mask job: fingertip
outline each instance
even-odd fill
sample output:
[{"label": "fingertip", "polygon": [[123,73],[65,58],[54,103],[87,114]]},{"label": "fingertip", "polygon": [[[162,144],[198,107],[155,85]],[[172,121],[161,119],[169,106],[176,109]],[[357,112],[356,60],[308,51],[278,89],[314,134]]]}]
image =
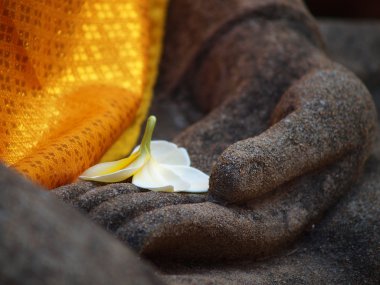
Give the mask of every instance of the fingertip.
[{"label": "fingertip", "polygon": [[258,189],[263,183],[263,170],[264,166],[257,157],[257,153],[253,152],[237,150],[237,144],[234,144],[222,154],[213,169],[210,178],[210,188],[209,199],[215,201],[219,204],[237,203],[241,203],[252,199],[258,195]]}]

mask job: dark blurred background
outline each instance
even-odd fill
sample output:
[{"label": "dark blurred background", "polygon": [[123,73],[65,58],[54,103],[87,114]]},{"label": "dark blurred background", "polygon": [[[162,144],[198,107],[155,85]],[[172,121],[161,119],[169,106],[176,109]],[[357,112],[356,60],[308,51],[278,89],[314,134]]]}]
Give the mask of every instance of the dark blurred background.
[{"label": "dark blurred background", "polygon": [[317,17],[328,17],[351,18],[361,19],[365,18],[380,19],[380,0],[305,0],[305,2],[308,6],[312,14]]}]

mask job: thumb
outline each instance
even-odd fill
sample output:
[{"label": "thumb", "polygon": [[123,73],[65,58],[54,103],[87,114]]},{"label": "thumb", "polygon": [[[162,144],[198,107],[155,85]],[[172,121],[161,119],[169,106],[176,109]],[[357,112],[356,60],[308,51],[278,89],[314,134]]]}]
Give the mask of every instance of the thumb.
[{"label": "thumb", "polygon": [[272,117],[277,122],[264,132],[258,136],[237,142],[224,151],[213,168],[210,178],[210,195],[211,199],[233,203],[248,201],[266,193],[297,177],[330,164],[349,152],[355,150],[362,153],[361,161],[365,161],[368,156],[370,146],[373,139],[376,123],[376,112],[370,95],[366,89],[356,77],[339,67],[332,70],[319,70],[306,75],[293,85],[283,96],[278,104]]}]

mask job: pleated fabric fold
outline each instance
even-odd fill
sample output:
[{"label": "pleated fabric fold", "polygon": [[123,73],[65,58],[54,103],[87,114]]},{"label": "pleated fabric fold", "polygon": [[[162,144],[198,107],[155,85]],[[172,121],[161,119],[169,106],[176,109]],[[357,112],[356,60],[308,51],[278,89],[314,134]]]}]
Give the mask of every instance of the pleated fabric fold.
[{"label": "pleated fabric fold", "polygon": [[160,54],[167,0],[73,0],[69,1],[53,0],[9,0],[0,2],[0,159],[7,165],[19,171],[37,183],[49,189],[72,182],[87,168],[100,161],[115,160],[127,155],[135,144],[150,103]]}]

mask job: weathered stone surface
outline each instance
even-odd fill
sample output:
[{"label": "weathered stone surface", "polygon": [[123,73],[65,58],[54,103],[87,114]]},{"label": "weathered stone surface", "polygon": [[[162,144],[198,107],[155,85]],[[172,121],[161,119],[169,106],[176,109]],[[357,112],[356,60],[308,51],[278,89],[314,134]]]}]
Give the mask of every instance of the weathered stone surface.
[{"label": "weathered stone surface", "polygon": [[267,259],[254,262],[249,261],[219,264],[194,264],[190,265],[169,263],[165,264],[161,263],[160,268],[165,272],[167,281],[171,284],[232,284],[271,284],[378,284],[380,277],[380,218],[380,141],[377,141],[375,149],[367,163],[362,177],[353,187],[353,191],[344,197],[336,206],[329,210],[325,218],[319,224],[313,224],[301,239],[286,251],[279,252]]},{"label": "weathered stone surface", "polygon": [[[76,183],[57,188],[52,193],[61,199],[72,198],[68,202],[80,210],[86,213],[95,221],[111,232],[118,232],[121,227],[127,222],[151,210],[163,208],[167,206],[181,204],[191,204],[204,202],[206,199],[206,195],[189,194],[159,193],[141,189],[129,183],[118,183],[101,186],[88,182],[81,181]],[[88,185],[93,187],[87,188]]]},{"label": "weathered stone surface", "polygon": [[[260,20],[285,21],[317,45],[321,45],[319,34],[314,32],[310,33],[310,30],[317,31],[317,25],[309,15],[301,0],[231,0],[227,1],[211,0],[207,1],[197,0],[190,1],[172,0],[169,6],[165,44],[165,48],[160,71],[157,91],[166,95],[173,92],[180,85],[184,84],[187,80],[191,79],[192,73],[191,69],[195,68],[198,63],[203,61],[202,58],[208,47],[213,45],[219,41],[219,37],[224,35],[228,30],[249,18],[254,18]],[[203,107],[210,108],[212,102],[208,101]],[[195,94],[196,98],[202,100],[203,98]]]},{"label": "weathered stone surface", "polygon": [[[257,12],[237,21],[229,22],[222,33],[213,35],[212,41],[207,43],[194,64],[186,70],[187,75],[177,82],[177,90],[185,89],[205,109],[214,109],[209,115],[183,132],[176,141],[188,149],[195,166],[211,173],[209,202],[192,205],[175,205],[149,211],[125,222],[117,235],[143,254],[152,258],[160,257],[190,259],[213,259],[220,260],[263,256],[294,240],[308,225],[319,218],[349,187],[357,178],[369,153],[376,127],[376,111],[368,91],[351,73],[329,60],[316,42],[304,35],[319,34],[298,18],[306,31],[298,28],[288,16],[293,15],[294,9],[279,1],[273,6],[287,8],[279,17],[276,9],[267,10],[261,6],[252,8]],[[177,27],[181,24],[169,16],[168,33],[172,39],[176,37]],[[202,10],[199,5],[189,1],[187,5]],[[188,42],[178,42],[178,47],[187,46]],[[262,12],[266,17],[255,17]],[[176,20],[187,23],[183,17]]]},{"label": "weathered stone surface", "polygon": [[[210,194],[205,202],[203,195],[192,201],[177,194],[161,195],[140,192],[120,195],[104,202],[89,212],[93,218],[140,253],[153,259],[216,260],[256,258],[269,255],[295,240],[309,225],[315,221],[348,190],[361,171],[370,151],[376,127],[376,111],[370,95],[362,83],[346,69],[330,61],[321,49],[322,44],[312,19],[298,1],[253,1],[247,6],[247,1],[233,1],[235,9],[230,9],[229,17],[236,17],[236,21],[220,22],[219,12],[204,14],[190,13],[183,15],[176,8],[186,6],[191,11],[204,11],[208,5],[197,1],[172,1],[172,11],[180,14],[169,14],[167,49],[175,42],[179,51],[190,45],[202,49],[194,63],[186,61],[194,55],[183,57],[186,73],[182,79],[170,75],[177,92],[186,92],[205,109],[214,109],[211,113],[182,133],[175,141],[188,149],[195,166],[210,173]],[[208,27],[198,42],[187,42],[181,32],[181,24],[189,31],[191,25],[197,25],[194,17],[206,18],[224,32],[218,33]],[[182,64],[170,65],[171,61],[164,56],[162,77],[176,69]],[[245,17],[240,16],[243,10],[248,12]]]},{"label": "weathered stone surface", "polygon": [[292,84],[314,68],[327,68],[332,65],[325,57],[323,53],[299,32],[293,29],[291,24],[286,21],[274,21],[258,19],[249,19],[232,27],[215,43],[204,53],[202,61],[192,70],[188,80],[181,86],[189,92],[191,97],[198,96],[218,107],[201,120],[184,131],[180,136],[176,138],[176,142],[187,147],[194,165],[209,173],[213,165],[224,150],[235,142],[256,136],[268,128],[272,113],[279,99]]},{"label": "weathered stone surface", "polygon": [[[213,169],[210,179],[210,193],[212,197],[221,201],[234,202],[244,202],[268,193],[280,186],[308,173],[321,169],[348,156],[356,155],[357,159],[351,159],[351,167],[356,170],[344,179],[348,181],[356,176],[368,156],[374,138],[376,113],[370,95],[364,86],[351,74],[335,65],[335,68],[316,70],[303,77],[289,88],[279,101],[273,113],[270,128],[259,135],[239,142],[232,145],[223,152]],[[250,109],[255,107],[247,105],[245,109]]]},{"label": "weathered stone surface", "polygon": [[[380,100],[380,89],[378,77],[380,79],[380,65],[379,46],[380,22],[375,20],[370,21],[366,20],[356,21],[334,19],[336,20],[323,19],[318,22],[320,30],[326,44],[326,53],[335,61],[343,65],[349,69],[363,81],[371,93],[377,95],[372,98],[375,100]],[[196,105],[183,94],[178,94],[172,98],[165,98],[156,95],[150,113],[156,114],[159,119],[159,123],[156,127],[155,136],[158,139],[167,139],[171,140],[179,133],[187,127],[202,118],[203,114]],[[234,69],[229,75],[233,77],[236,73]]]},{"label": "weathered stone surface", "polygon": [[[352,187],[353,191],[344,197],[336,206],[329,210],[326,216],[320,223],[312,225],[304,237],[287,250],[276,254],[265,260],[256,262],[236,262],[227,264],[199,265],[160,264],[162,269],[166,272],[166,280],[172,284],[323,284],[378,284],[380,277],[380,229],[380,153],[380,144],[377,140],[374,150],[367,163],[363,175],[357,184]],[[367,52],[365,47],[361,45],[363,37],[373,47],[375,43],[380,42],[380,22],[374,22],[365,25],[365,34],[359,22],[343,22],[321,21],[322,33],[326,36],[329,55],[340,55],[333,58],[346,66],[350,67],[356,72],[358,71],[352,61],[357,62],[364,72],[357,74],[367,83],[378,74],[376,69],[368,68],[368,64],[364,64],[360,62],[378,62],[380,58],[380,53],[370,48]],[[380,89],[380,81],[371,86],[378,111],[380,108],[380,92],[375,91]],[[364,51],[358,54],[349,49],[354,45]],[[349,40],[349,44],[339,42],[342,36]],[[363,55],[364,59],[360,60]]]},{"label": "weathered stone surface", "polygon": [[2,165],[0,166],[0,284],[38,285],[47,284],[163,284],[150,267],[144,264],[133,253],[120,243],[77,212],[56,199],[48,193],[20,177]]},{"label": "weathered stone surface", "polygon": [[[314,222],[346,192],[357,178],[369,153],[376,127],[376,112],[368,91],[351,73],[329,60],[313,41],[297,28],[287,16],[282,19],[266,17],[250,18],[235,22],[207,46],[196,65],[190,68],[181,86],[190,96],[210,99],[212,103],[200,102],[202,107],[217,108],[198,123],[186,130],[176,141],[188,148],[195,166],[209,172],[216,160],[212,173],[210,195],[206,203],[201,195],[197,201],[190,202],[175,194],[167,195],[162,203],[149,197],[157,194],[136,193],[111,199],[95,208],[89,215],[139,252],[155,260],[165,258],[188,260],[218,260],[255,258],[269,255],[295,240],[310,224]],[[243,139],[225,150],[230,144]],[[317,33],[312,28],[309,33]]]},{"label": "weathered stone surface", "polygon": [[[380,203],[380,146],[378,141],[359,182],[353,186],[354,191],[346,195],[335,207],[330,209],[320,224],[312,224],[344,193],[349,189],[368,154],[372,129],[373,109],[367,101],[368,95],[362,85],[347,72],[332,64],[300,35],[285,23],[268,23],[266,33],[262,33],[263,43],[269,44],[268,55],[261,65],[267,69],[287,68],[284,76],[275,71],[256,80],[247,95],[229,99],[218,108],[226,113],[216,111],[208,117],[216,116],[205,130],[194,127],[178,139],[200,155],[194,157],[197,165],[206,168],[212,165],[212,160],[225,149],[219,144],[225,144],[261,133],[288,113],[286,106],[291,106],[290,112],[295,112],[310,129],[301,124],[295,124],[284,134],[297,133],[299,126],[308,132],[306,151],[311,146],[323,151],[324,156],[318,169],[312,163],[303,166],[310,171],[282,185],[270,193],[241,205],[215,204],[213,200],[207,201],[205,195],[164,194],[142,191],[127,183],[104,186],[87,183],[66,186],[55,191],[61,198],[88,213],[95,220],[128,244],[153,259],[165,274],[165,280],[172,284],[294,284],[377,284],[380,279],[380,233],[379,229]],[[195,72],[205,75],[214,63],[210,58],[224,56],[228,59],[228,53],[222,53],[225,47],[233,47],[232,43],[238,38],[255,29],[256,22],[252,21],[243,31],[235,31],[228,34],[233,40],[225,40],[226,46],[212,49],[204,59],[209,62]],[[229,83],[224,79],[218,82],[224,86],[233,88],[237,81],[242,83],[235,91],[243,92],[250,84],[248,77],[261,75],[261,70],[239,75]],[[306,49],[301,54],[291,53],[293,59],[284,63],[271,59],[272,52],[282,59],[295,47],[297,42]],[[313,162],[317,152],[308,153],[302,149],[293,153],[289,160],[304,163],[303,155],[307,154]],[[280,48],[272,47],[268,31],[279,33],[279,38],[287,42]],[[203,132],[205,144],[208,140],[215,143],[209,146],[200,144],[190,134],[195,131]],[[254,58],[232,66],[244,68],[253,63],[261,64],[261,60]],[[298,242],[288,246],[286,252],[279,249],[298,238],[305,229],[310,229]],[[17,220],[20,224],[31,224],[25,217],[35,217],[27,213]],[[88,268],[94,261],[80,266],[82,274],[88,274]],[[264,260],[246,261],[254,257],[272,254]],[[32,268],[34,272],[43,272],[27,263],[20,268]],[[312,100],[321,98],[321,94],[327,96],[325,104]],[[196,258],[204,261],[191,264],[184,261]],[[58,216],[67,217],[54,202],[52,207],[58,207]],[[78,216],[71,216],[73,225],[77,227]],[[87,247],[93,244],[91,238],[85,235]],[[164,262],[163,258],[177,259],[176,263]],[[286,157],[289,145],[285,144],[284,153],[277,153]],[[346,117],[346,110],[355,112],[353,117]],[[33,248],[22,249],[29,254],[34,254]],[[222,263],[206,263],[210,259],[217,259]],[[71,243],[62,243],[65,249],[72,247]],[[357,98],[358,105],[353,104],[349,98]],[[10,261],[10,252],[1,250]],[[228,115],[230,110],[235,117],[236,123]],[[280,31],[289,32],[289,37],[282,36]],[[57,225],[46,223],[51,231]],[[61,241],[56,235],[49,235],[51,239]],[[226,262],[229,258],[246,260]],[[310,60],[306,63],[300,61],[304,56]],[[351,123],[352,130],[346,129],[346,123]],[[86,262],[82,258],[74,255],[81,263]],[[3,208],[9,200],[0,201]],[[314,124],[315,118],[324,128]],[[336,133],[336,141],[328,141]],[[296,164],[291,166],[293,170],[301,167]],[[310,57],[313,52],[317,52],[317,58]],[[255,126],[244,126],[245,122],[251,123]],[[230,58],[231,63],[240,51]],[[309,111],[302,118],[302,110]],[[36,207],[50,212],[50,208]],[[10,270],[8,265],[0,270]],[[337,146],[334,153],[331,144]],[[346,143],[353,137],[352,144]],[[330,133],[323,133],[327,127]],[[125,261],[121,258],[114,263]],[[217,79],[213,88],[217,88]],[[269,114],[275,109],[275,115]]]}]

